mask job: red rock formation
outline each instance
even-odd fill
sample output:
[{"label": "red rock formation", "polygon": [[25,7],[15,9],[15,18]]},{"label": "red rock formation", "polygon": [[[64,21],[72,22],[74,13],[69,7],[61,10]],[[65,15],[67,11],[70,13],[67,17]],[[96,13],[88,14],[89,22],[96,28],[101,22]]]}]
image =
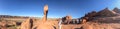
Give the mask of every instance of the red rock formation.
[{"label": "red rock formation", "polygon": [[87,21],[87,19],[82,19],[82,22],[80,23],[85,24]]},{"label": "red rock formation", "polygon": [[103,9],[105,10],[100,11],[97,13],[97,17],[110,17],[115,16],[115,14],[107,8]]},{"label": "red rock formation", "polygon": [[69,24],[72,19],[73,18],[69,15],[67,16],[66,17],[67,24]]},{"label": "red rock formation", "polygon": [[118,9],[117,7],[113,9],[114,12],[119,13],[120,13],[120,9]]},{"label": "red rock formation", "polygon": [[7,26],[6,27],[7,23],[6,21],[1,21],[0,24],[0,29],[8,29],[6,28]]},{"label": "red rock formation", "polygon": [[[87,21],[92,21],[96,19],[94,18],[106,17],[110,17],[117,16],[117,14],[116,14],[112,11],[111,11],[107,8],[104,9],[98,12],[94,11],[91,12],[87,14],[83,17],[80,19],[85,19]],[[114,11],[118,10],[119,9],[115,8]],[[87,20],[86,18],[87,16]],[[82,22],[83,22],[83,21],[82,20]]]},{"label": "red rock formation", "polygon": [[62,18],[62,22],[65,23],[69,24],[72,19],[73,18],[69,15],[67,16],[66,16]]},{"label": "red rock formation", "polygon": [[44,8],[44,15],[42,20],[43,22],[47,21],[47,17],[48,11],[48,5],[45,5]]},{"label": "red rock formation", "polygon": [[97,12],[95,11],[93,11],[89,13],[84,16],[85,17],[95,17]]},{"label": "red rock formation", "polygon": [[55,26],[51,24],[53,23],[48,22],[47,19],[48,7],[48,5],[45,5],[44,8],[44,15],[42,21],[43,22],[39,22],[41,23],[35,28],[38,29],[56,29],[53,27]]},{"label": "red rock formation", "polygon": [[45,5],[44,8],[44,15],[41,21],[35,21],[35,19],[30,19],[30,18],[26,20],[23,22],[22,21],[21,28],[22,29],[55,29],[57,27],[54,27],[54,23],[52,23],[49,21],[47,21],[47,17],[48,9],[48,5]]},{"label": "red rock formation", "polygon": [[33,20],[29,18],[30,19],[26,19],[23,23],[22,21],[21,28],[22,29],[32,29],[33,24]]}]

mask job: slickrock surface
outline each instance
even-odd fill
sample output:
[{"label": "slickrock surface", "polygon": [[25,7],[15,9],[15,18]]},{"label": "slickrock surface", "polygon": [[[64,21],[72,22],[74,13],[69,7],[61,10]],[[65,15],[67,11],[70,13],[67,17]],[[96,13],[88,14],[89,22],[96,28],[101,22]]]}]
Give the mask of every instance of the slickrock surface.
[{"label": "slickrock surface", "polygon": [[0,24],[0,29],[8,29],[6,28],[7,26],[6,27],[7,23],[6,21],[1,21]]}]

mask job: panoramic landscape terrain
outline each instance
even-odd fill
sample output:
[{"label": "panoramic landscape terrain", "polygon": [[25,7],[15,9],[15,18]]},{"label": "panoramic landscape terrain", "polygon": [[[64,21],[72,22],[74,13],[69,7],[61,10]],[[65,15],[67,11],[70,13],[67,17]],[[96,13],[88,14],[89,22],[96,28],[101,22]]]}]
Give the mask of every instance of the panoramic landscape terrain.
[{"label": "panoramic landscape terrain", "polygon": [[86,0],[74,0],[76,1],[69,0],[71,1],[63,0],[50,0],[52,1],[48,0],[0,0],[0,5],[1,3],[0,8],[0,29],[120,29],[120,4],[118,4],[120,1],[120,0],[112,0],[114,1],[110,0],[90,0],[92,1]]},{"label": "panoramic landscape terrain", "polygon": [[60,18],[46,18],[46,16],[40,17],[34,17],[20,16],[16,16],[4,15],[0,15],[0,29],[47,29],[45,28],[54,29],[120,29],[120,9],[116,8],[112,9],[114,10],[108,10],[110,9],[106,8],[102,10],[97,12],[96,11],[92,11],[88,13],[84,16],[80,18],[78,18],[72,19],[72,16],[68,15],[64,17]]}]

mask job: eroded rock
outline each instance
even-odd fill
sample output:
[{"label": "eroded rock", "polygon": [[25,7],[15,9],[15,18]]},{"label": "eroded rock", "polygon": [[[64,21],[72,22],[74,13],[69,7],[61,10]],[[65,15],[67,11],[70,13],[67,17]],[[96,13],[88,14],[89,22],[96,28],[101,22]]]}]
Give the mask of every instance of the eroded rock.
[{"label": "eroded rock", "polygon": [[5,21],[1,21],[0,24],[0,29],[8,29],[6,28],[7,26],[7,22]]}]

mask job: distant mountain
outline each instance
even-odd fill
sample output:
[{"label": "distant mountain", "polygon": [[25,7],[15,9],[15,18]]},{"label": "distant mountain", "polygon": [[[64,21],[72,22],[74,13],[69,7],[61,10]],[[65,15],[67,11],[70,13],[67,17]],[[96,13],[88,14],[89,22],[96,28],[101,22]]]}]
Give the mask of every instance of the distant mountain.
[{"label": "distant mountain", "polygon": [[113,11],[120,14],[120,9],[118,9],[117,7],[113,9]]},{"label": "distant mountain", "polygon": [[17,16],[5,15],[0,15],[0,18],[30,18],[26,16]]},{"label": "distant mountain", "polygon": [[[43,17],[38,17],[26,16],[18,16],[6,15],[0,15],[0,18],[30,18],[37,19],[41,19]],[[59,19],[57,18],[47,18],[50,19]]]},{"label": "distant mountain", "polygon": [[111,11],[107,8],[104,9],[98,12],[94,11],[90,12],[84,15],[86,16],[83,17],[90,17],[88,18],[95,17],[112,17],[118,15],[113,11]]},{"label": "distant mountain", "polygon": [[91,12],[87,14],[86,13],[84,17],[92,17],[96,16],[97,11],[96,13],[96,11],[93,11]]},{"label": "distant mountain", "polygon": [[102,10],[97,12],[95,11],[90,12],[86,14],[84,14],[86,15],[80,18],[81,19],[86,19],[87,17],[87,21],[99,22],[108,23],[119,23],[120,19],[120,9],[116,8],[115,7],[112,11],[107,8],[106,8]]},{"label": "distant mountain", "polygon": [[109,8],[106,8],[102,10],[96,13],[98,14],[95,14],[99,17],[109,17],[116,16],[116,14],[108,9]]}]

